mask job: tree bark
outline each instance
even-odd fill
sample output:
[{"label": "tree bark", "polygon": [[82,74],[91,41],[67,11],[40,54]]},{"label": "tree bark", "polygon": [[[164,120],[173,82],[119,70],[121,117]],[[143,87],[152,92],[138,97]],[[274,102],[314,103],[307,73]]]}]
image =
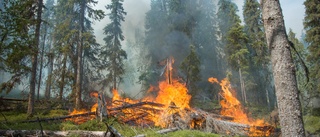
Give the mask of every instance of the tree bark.
[{"label": "tree bark", "polygon": [[66,53],[64,53],[63,62],[62,60],[63,64],[62,70],[61,79],[59,83],[59,100],[61,101],[63,97],[63,93],[65,84],[65,79],[66,69],[67,69],[66,67],[67,57]]},{"label": "tree bark", "polygon": [[34,100],[36,85],[37,64],[38,61],[37,58],[40,35],[41,19],[42,10],[43,4],[43,0],[38,0],[37,3],[37,8],[38,8],[37,12],[37,16],[35,32],[35,36],[34,45],[32,46],[33,50],[32,56],[31,58],[32,64],[30,80],[30,88],[28,104],[27,114],[30,116],[34,113]]},{"label": "tree bark", "polygon": [[47,27],[45,24],[43,37],[42,42],[43,40],[41,47],[42,45],[41,49],[40,62],[39,77],[38,81],[37,94],[37,100],[39,101],[40,94],[41,82],[42,76],[43,64],[44,52],[45,52],[44,50],[46,38],[47,31]]},{"label": "tree bark", "polygon": [[81,87],[82,77],[82,56],[83,40],[84,24],[85,4],[86,4],[85,0],[81,0],[80,15],[80,30],[79,35],[80,41],[77,47],[77,70],[75,90],[76,90],[75,108],[78,109],[82,108],[81,107]]},{"label": "tree bark", "polygon": [[276,94],[280,121],[282,136],[305,136],[305,132],[302,117],[301,109],[301,105],[299,99],[297,84],[295,73],[294,66],[290,50],[290,46],[286,32],[281,8],[280,5],[279,0],[261,0],[262,8],[264,26],[268,45],[271,52],[271,56],[272,66],[275,84]]},{"label": "tree bark", "polygon": [[[47,73],[48,77],[46,83],[45,97],[46,99],[50,99],[51,93],[52,76],[53,66],[53,62],[54,56],[52,52],[51,46],[52,42],[51,41],[49,46],[48,61],[48,68]],[[52,41],[54,41],[53,39]]]}]

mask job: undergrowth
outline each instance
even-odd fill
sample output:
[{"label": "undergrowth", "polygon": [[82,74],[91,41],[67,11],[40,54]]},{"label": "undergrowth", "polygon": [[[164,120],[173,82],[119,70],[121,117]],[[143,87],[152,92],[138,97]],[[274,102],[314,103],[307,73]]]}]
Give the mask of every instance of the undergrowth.
[{"label": "undergrowth", "polygon": [[[114,118],[109,118],[100,122],[100,120],[94,119],[81,124],[77,124],[71,121],[55,121],[41,122],[41,127],[42,125],[43,130],[60,131],[75,130],[98,131],[106,131],[107,129],[106,123],[114,128],[125,137],[130,136],[134,136],[142,134],[146,135],[148,137],[212,137],[219,136],[214,134],[201,132],[202,131],[190,130],[183,130],[170,133],[166,134],[158,134],[155,132],[162,129],[158,127],[154,127],[144,126],[145,127],[132,126],[119,122]],[[8,112],[1,112],[0,121],[0,129],[7,130],[40,130],[40,123],[38,122],[28,123],[23,121],[36,119],[37,117],[41,118],[45,118],[61,116],[68,115],[68,111],[64,110],[57,110],[43,111],[37,110],[35,115],[32,118],[28,118],[25,112],[19,112],[14,111]],[[80,135],[78,135],[71,135],[76,137]]]}]

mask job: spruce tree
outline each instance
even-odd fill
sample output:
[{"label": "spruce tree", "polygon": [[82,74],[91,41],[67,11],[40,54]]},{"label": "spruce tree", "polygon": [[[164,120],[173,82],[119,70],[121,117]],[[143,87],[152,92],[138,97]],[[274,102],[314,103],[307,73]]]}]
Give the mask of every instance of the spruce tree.
[{"label": "spruce tree", "polygon": [[168,0],[152,0],[150,5],[151,9],[146,13],[145,26],[146,31],[145,32],[145,39],[144,43],[147,53],[148,54],[144,57],[149,60],[149,61],[150,62],[145,64],[145,71],[141,73],[139,77],[139,81],[143,83],[145,87],[149,87],[151,83],[151,85],[156,85],[160,74],[158,70],[160,65],[156,62],[158,62],[162,59],[159,54],[163,54],[161,53],[161,48],[163,48],[166,44],[166,36],[168,35],[169,31],[169,27],[170,23],[168,17]]},{"label": "spruce tree", "polygon": [[102,49],[101,55],[103,62],[104,60],[103,64],[102,69],[106,69],[108,71],[108,75],[107,73],[105,81],[109,83],[106,84],[111,84],[112,89],[117,89],[117,84],[122,81],[121,80],[121,76],[125,73],[124,67],[123,60],[127,58],[127,54],[126,53],[121,47],[121,43],[124,39],[121,28],[121,22],[124,21],[124,15],[126,15],[126,12],[124,11],[123,4],[122,5],[123,0],[112,0],[111,4],[107,5],[106,8],[111,11],[108,15],[111,21],[104,29],[104,34],[106,35],[105,39],[104,37],[105,45]]},{"label": "spruce tree", "polygon": [[[243,9],[243,14],[245,26],[244,25],[244,30],[248,37],[248,41],[246,45],[249,51],[248,58],[249,65],[248,72],[249,73],[248,78],[248,88],[246,88],[250,91],[249,98],[256,102],[260,104],[268,104],[269,108],[274,105],[274,101],[267,99],[273,99],[274,97],[269,95],[274,95],[272,83],[272,74],[270,69],[269,51],[266,45],[261,15],[261,9],[259,3],[255,0],[246,0]],[[265,97],[268,95],[269,97]]]},{"label": "spruce tree", "polygon": [[188,89],[188,90],[191,94],[192,95],[196,95],[197,89],[198,91],[197,84],[201,78],[200,75],[200,61],[195,50],[195,48],[192,44],[190,47],[191,49],[190,53],[182,62],[180,66],[180,67],[182,71],[185,75],[185,79],[186,85]]},{"label": "spruce tree", "polygon": [[11,78],[7,81],[1,83],[1,91],[10,92],[14,87],[20,83],[24,76],[25,76],[30,72],[31,68],[29,63],[31,54],[34,53],[32,46],[34,42],[35,35],[30,33],[29,29],[37,23],[34,21],[36,12],[34,8],[34,1],[28,0],[19,0],[17,1],[1,1],[1,5],[0,28],[0,71],[6,72],[11,74]]},{"label": "spruce tree", "polygon": [[320,17],[320,9],[319,4],[320,6],[320,1],[316,0],[306,0],[304,3],[306,11],[305,12],[304,24],[304,28],[306,31],[306,36],[305,40],[308,44],[308,48],[309,54],[307,57],[307,61],[310,63],[310,85],[311,91],[315,92],[314,95],[319,94],[320,90],[320,79],[320,59],[319,55],[320,49],[320,21],[319,23]]}]

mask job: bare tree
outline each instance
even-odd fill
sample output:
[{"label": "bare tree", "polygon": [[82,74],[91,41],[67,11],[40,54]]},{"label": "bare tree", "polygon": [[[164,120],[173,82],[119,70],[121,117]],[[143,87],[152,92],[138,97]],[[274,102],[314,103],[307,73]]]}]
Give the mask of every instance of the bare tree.
[{"label": "bare tree", "polygon": [[299,99],[296,77],[295,76],[295,66],[294,66],[290,50],[290,46],[291,46],[286,33],[281,7],[280,6],[279,0],[261,0],[263,19],[267,43],[271,52],[271,58],[277,99],[279,115],[281,128],[282,136],[305,136],[305,132],[303,122],[301,110],[301,105]]}]

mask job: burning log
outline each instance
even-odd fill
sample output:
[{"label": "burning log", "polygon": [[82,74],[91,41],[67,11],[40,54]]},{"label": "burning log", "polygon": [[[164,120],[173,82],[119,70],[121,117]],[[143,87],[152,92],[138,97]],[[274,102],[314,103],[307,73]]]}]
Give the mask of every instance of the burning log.
[{"label": "burning log", "polygon": [[123,109],[132,108],[145,105],[148,105],[156,107],[162,107],[165,105],[161,104],[152,102],[141,102],[133,104],[128,104],[118,107],[109,109],[109,111],[122,110]]},{"label": "burning log", "polygon": [[132,118],[122,121],[125,123],[136,121],[141,119],[149,115],[147,114],[149,113],[145,113],[138,115],[132,117]]}]

